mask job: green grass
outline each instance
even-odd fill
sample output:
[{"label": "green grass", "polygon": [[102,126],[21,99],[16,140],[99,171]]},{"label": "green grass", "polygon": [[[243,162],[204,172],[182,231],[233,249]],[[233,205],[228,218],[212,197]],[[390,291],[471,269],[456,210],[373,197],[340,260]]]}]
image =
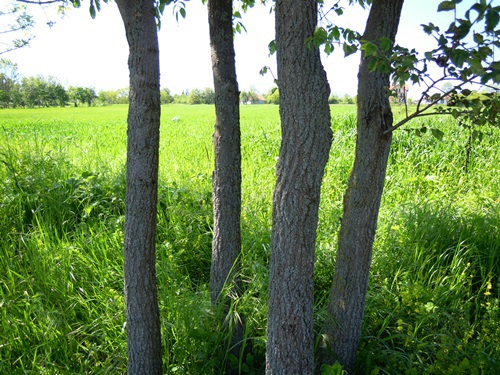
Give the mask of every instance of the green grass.
[{"label": "green grass", "polygon": [[[126,373],[122,256],[126,145],[126,105],[90,108],[4,110],[0,112],[0,298],[0,374]],[[453,124],[449,118],[424,118],[405,128],[439,128],[446,133],[440,142],[429,132],[422,134],[400,130],[395,133],[376,238],[366,314],[357,367],[360,374],[495,374],[500,365],[500,191],[499,128],[485,128],[483,140],[473,143],[470,162],[466,171],[468,131]],[[272,194],[276,159],[279,153],[280,131],[278,107],[267,105],[241,107],[243,169],[242,256],[245,293],[233,303],[227,316],[211,307],[208,289],[212,225],[211,202],[211,177],[213,166],[212,136],[215,119],[213,106],[168,105],[162,108],[157,254],[158,280],[164,350],[164,373],[195,374],[219,374],[228,363],[246,373],[264,373],[265,333]],[[324,179],[317,242],[316,271],[316,317],[318,333],[332,277],[343,196],[352,163],[356,135],[354,106],[332,106],[333,145]],[[247,352],[240,359],[231,356],[224,342],[238,316],[245,316]]]}]

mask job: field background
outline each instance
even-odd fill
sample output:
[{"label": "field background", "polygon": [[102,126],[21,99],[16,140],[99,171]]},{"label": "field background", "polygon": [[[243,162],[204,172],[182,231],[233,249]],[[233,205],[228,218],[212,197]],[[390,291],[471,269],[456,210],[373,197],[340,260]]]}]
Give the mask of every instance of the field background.
[{"label": "field background", "polygon": [[[126,106],[115,105],[106,107],[42,109],[5,109],[0,111],[0,352],[0,374],[126,373],[122,256],[126,149]],[[358,363],[359,374],[497,374],[500,367],[500,191],[499,128],[484,127],[467,148],[471,132],[447,117],[418,119],[395,132],[376,238],[367,307]],[[164,373],[197,374],[218,374],[227,363],[245,373],[264,373],[268,258],[270,245],[272,191],[274,186],[274,167],[279,153],[280,131],[278,107],[271,105],[241,106],[243,173],[243,271],[246,293],[234,302],[223,326],[219,324],[221,311],[214,311],[209,302],[208,285],[211,244],[211,176],[214,162],[211,137],[215,121],[214,106],[167,105],[162,107],[158,225],[158,280],[164,350]],[[342,199],[353,160],[356,132],[355,106],[334,105],[332,109],[333,144],[324,179],[317,240],[316,279],[316,328],[319,332],[334,268],[336,241],[342,213]],[[247,352],[239,358],[232,357],[222,344],[236,318],[245,315]],[[444,131],[442,140],[433,137],[431,128]],[[401,106],[394,110],[401,117]],[[426,128],[427,132],[412,130]]]}]

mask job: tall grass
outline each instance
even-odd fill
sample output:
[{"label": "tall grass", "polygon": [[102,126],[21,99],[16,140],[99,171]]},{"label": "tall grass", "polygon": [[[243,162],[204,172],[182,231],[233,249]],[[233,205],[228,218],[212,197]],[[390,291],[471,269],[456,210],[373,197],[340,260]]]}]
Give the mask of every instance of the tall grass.
[{"label": "tall grass", "polygon": [[[126,373],[126,334],[124,324],[122,256],[126,145],[126,106],[107,107],[22,110],[2,110],[2,127],[0,131],[0,309],[0,374]],[[358,363],[358,373],[403,374],[493,374],[500,365],[500,323],[499,286],[500,252],[499,129],[485,128],[483,139],[473,144],[470,164],[465,169],[467,133],[447,119],[425,119],[426,128],[439,128],[445,132],[443,140],[412,131],[395,132],[373,258],[373,265]],[[212,231],[211,180],[213,165],[212,136],[215,119],[213,107],[170,105],[162,108],[157,249],[157,269],[164,352],[164,373],[217,374],[230,367],[249,374],[263,373],[265,365],[265,336],[272,197],[276,159],[279,153],[280,131],[278,109],[274,106],[242,106],[243,199],[242,222],[242,277],[246,290],[227,312],[210,306],[208,288]],[[324,179],[317,242],[316,271],[316,317],[318,333],[333,274],[338,230],[342,214],[342,198],[352,163],[356,135],[354,109],[332,107],[333,146]],[[236,320],[244,314],[246,325],[244,352],[236,359],[225,345]],[[421,121],[407,127],[421,128]]]}]

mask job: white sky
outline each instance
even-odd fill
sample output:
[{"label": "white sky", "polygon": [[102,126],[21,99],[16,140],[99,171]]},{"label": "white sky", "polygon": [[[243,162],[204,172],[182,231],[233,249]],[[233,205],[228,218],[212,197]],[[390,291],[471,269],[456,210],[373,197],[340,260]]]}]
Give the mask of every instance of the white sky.
[{"label": "white sky", "polygon": [[[24,76],[53,76],[65,85],[93,87],[97,90],[114,90],[128,86],[128,48],[123,25],[115,2],[105,3],[95,19],[91,19],[88,9],[88,2],[84,0],[81,8],[69,10],[63,19],[53,15],[54,6],[44,12],[37,6],[30,6],[30,12],[36,14],[35,38],[29,46],[0,56],[18,64],[19,72]],[[175,20],[172,6],[166,8],[159,34],[161,74],[161,85],[176,94],[188,89],[213,87],[211,66],[207,15],[206,6],[199,0],[186,1],[187,18]],[[248,32],[236,35],[235,41],[237,72],[240,90],[255,89],[265,94],[274,84],[271,73],[260,77],[259,72],[263,66],[270,66],[276,75],[275,56],[269,57],[267,44],[274,39],[274,14],[270,14],[270,5],[264,6],[258,4],[241,19]],[[432,48],[427,42],[433,40],[422,32],[419,24],[431,22],[445,26],[451,21],[452,12],[436,14],[438,0],[406,0],[398,34],[398,43],[409,48],[426,51]],[[323,61],[333,93],[356,95],[359,54],[344,58],[341,50],[329,57],[324,57]],[[362,32],[366,21],[367,12],[358,7],[349,7],[349,12],[337,19],[339,26],[347,26]],[[47,21],[56,21],[55,25],[50,28],[46,25]],[[1,0],[0,9],[5,5],[6,0]],[[464,0],[466,4],[473,0]],[[435,22],[439,18],[442,22]]]}]

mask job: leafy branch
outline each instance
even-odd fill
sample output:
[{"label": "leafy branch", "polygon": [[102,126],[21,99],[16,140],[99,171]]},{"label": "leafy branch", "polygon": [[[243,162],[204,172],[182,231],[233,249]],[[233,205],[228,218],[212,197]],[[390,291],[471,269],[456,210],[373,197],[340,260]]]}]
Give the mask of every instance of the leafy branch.
[{"label": "leafy branch", "polygon": [[[436,8],[438,12],[453,11],[453,20],[445,31],[441,31],[439,27],[431,23],[422,26],[425,33],[432,36],[437,43],[437,47],[421,55],[415,50],[392,44],[387,37],[374,42],[363,40],[360,34],[352,30],[339,27],[327,18],[331,14],[343,15],[343,9],[338,0],[328,9],[321,8],[320,17],[327,26],[320,26],[307,41],[318,47],[323,45],[326,53],[331,54],[337,45],[341,45],[346,56],[361,50],[365,59],[369,59],[368,65],[371,72],[391,74],[395,87],[406,87],[407,81],[426,87],[419,98],[415,111],[409,115],[408,105],[405,99],[406,118],[385,131],[387,135],[416,117],[435,115],[451,115],[462,123],[470,123],[476,125],[492,124],[499,126],[499,98],[497,85],[500,85],[500,61],[494,57],[500,46],[500,31],[498,27],[500,20],[500,6],[493,5],[493,0],[476,0],[460,19],[457,15],[457,6],[462,0],[441,1]],[[469,86],[493,88],[493,93],[473,96]],[[437,86],[443,82],[451,85],[450,89],[441,89]],[[437,77],[431,67],[437,67],[443,73]],[[439,105],[445,101],[449,104],[445,107]],[[363,6],[370,2],[357,1]],[[350,4],[356,1],[350,0]]]}]

